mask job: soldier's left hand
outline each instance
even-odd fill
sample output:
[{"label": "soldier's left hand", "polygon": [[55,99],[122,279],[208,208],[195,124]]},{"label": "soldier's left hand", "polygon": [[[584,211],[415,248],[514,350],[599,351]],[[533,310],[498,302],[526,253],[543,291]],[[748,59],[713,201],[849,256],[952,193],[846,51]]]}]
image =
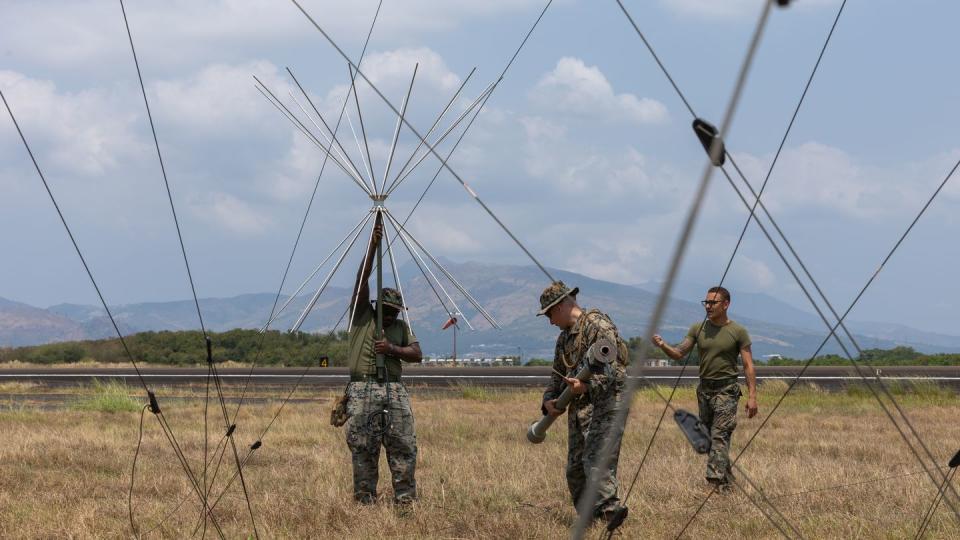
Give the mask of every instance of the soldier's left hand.
[{"label": "soldier's left hand", "polygon": [[753,418],[758,412],[758,406],[756,398],[749,398],[745,406],[745,411],[748,417],[749,418]]},{"label": "soldier's left hand", "polygon": [[564,377],[565,382],[569,385],[571,391],[574,395],[578,395],[585,394],[588,390],[587,384],[579,379],[570,377]]},{"label": "soldier's left hand", "polygon": [[374,341],[374,349],[375,353],[380,354],[389,355],[393,355],[393,344],[384,339]]}]

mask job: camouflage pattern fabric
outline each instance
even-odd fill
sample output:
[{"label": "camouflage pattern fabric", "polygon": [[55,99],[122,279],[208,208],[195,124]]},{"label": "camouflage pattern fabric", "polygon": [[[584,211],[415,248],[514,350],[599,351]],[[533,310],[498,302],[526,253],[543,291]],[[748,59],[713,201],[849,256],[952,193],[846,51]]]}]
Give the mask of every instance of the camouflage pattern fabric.
[{"label": "camouflage pattern fabric", "polygon": [[607,441],[612,439],[615,443],[609,466],[604,470],[598,488],[598,496],[593,511],[593,517],[599,517],[604,511],[617,509],[619,505],[617,472],[620,449],[624,430],[615,428],[615,421],[620,402],[622,383],[620,383],[616,393],[599,403],[579,406],[571,405],[568,414],[568,456],[566,468],[566,478],[573,505],[577,505],[594,472],[597,459]]},{"label": "camouflage pattern fabric", "polygon": [[414,418],[407,389],[402,383],[388,383],[390,392],[389,417],[385,428],[383,411],[386,404],[386,384],[371,382],[350,382],[348,388],[348,410],[350,415],[346,437],[352,456],[355,500],[369,504],[377,499],[378,469],[381,445],[385,448],[392,479],[395,503],[408,503],[417,499],[415,476],[417,449]]},{"label": "camouflage pattern fabric", "polygon": [[[609,467],[603,473],[597,501],[593,511],[595,517],[604,511],[615,509],[619,506],[617,472],[620,447],[624,430],[615,430],[615,418],[622,404],[622,393],[626,378],[626,346],[620,338],[616,327],[610,318],[598,310],[592,309],[582,313],[573,327],[560,333],[555,350],[554,369],[562,373],[572,372],[593,343],[602,337],[618,344],[618,360],[608,365],[592,366],[588,392],[574,398],[568,410],[568,456],[566,475],[569,492],[575,506],[586,487],[593,472],[595,462],[607,440],[614,440],[615,444]],[[558,397],[567,384],[554,372],[551,383],[543,397],[544,401]]]},{"label": "camouflage pattern fabric", "polygon": [[540,304],[541,308],[537,315],[545,315],[549,309],[560,302],[564,298],[569,295],[576,296],[579,291],[578,287],[571,289],[566,286],[563,281],[555,281],[545,288],[540,297]]},{"label": "camouflage pattern fabric", "polygon": [[402,310],[404,307],[402,298],[399,292],[395,289],[386,287],[382,289],[384,305],[393,307]]},{"label": "camouflage pattern fabric", "polygon": [[706,472],[706,480],[723,485],[728,484],[733,481],[729,451],[732,435],[737,423],[736,417],[739,400],[742,394],[739,386],[735,381],[723,383],[713,383],[709,380],[702,380],[697,389],[697,394],[700,419],[709,431],[711,439],[711,447],[708,457]]}]

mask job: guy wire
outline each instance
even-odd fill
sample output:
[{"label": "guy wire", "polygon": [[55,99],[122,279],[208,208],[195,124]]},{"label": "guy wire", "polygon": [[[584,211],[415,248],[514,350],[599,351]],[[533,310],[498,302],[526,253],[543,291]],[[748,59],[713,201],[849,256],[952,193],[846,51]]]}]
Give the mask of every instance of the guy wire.
[{"label": "guy wire", "polygon": [[[130,27],[123,0],[120,0],[121,9],[142,94],[167,194],[189,282],[201,328],[209,350],[210,344],[210,339],[204,323],[196,289],[188,259],[180,226],[172,196],[172,192],[164,165],[157,134],[134,44]],[[232,432],[221,385],[220,378],[212,359],[207,358],[210,368],[208,376],[212,373],[224,419],[224,427],[232,443]],[[259,538],[254,515],[245,484],[244,485],[244,494],[255,536]],[[239,468],[239,457],[234,446],[234,454],[236,463]],[[204,454],[204,469],[206,469],[207,456]],[[206,507],[206,494],[203,493],[204,504]]]},{"label": "guy wire", "polygon": [[[738,239],[724,270],[718,286],[722,286],[737,254],[750,223],[755,214],[757,204],[761,204],[761,197],[766,187],[787,139],[790,133],[829,43],[847,1],[843,0],[796,106],[767,173],[759,194],[755,194],[756,199],[745,222]],[[665,66],[660,60],[653,47],[620,0],[616,1],[632,26],[690,113],[692,117],[697,118],[696,113]],[[637,480],[662,424],[663,420],[695,348],[691,347],[682,364],[681,370],[674,384],[665,407],[658,421],[628,490],[625,502],[628,498]],[[701,322],[701,333],[706,320],[706,315]],[[727,157],[732,159],[728,151]]]},{"label": "guy wire", "polygon": [[[675,277],[679,270],[686,247],[692,234],[692,230],[700,211],[713,170],[712,160],[720,154],[721,146],[718,141],[722,141],[728,130],[751,65],[767,22],[773,1],[766,1],[756,26],[738,75],[735,86],[722,121],[718,137],[714,139],[701,179],[693,198],[680,237],[676,243],[667,274],[649,323],[646,335],[651,335],[658,325],[666,308]],[[583,538],[597,495],[601,471],[609,465],[613,450],[613,439],[604,444],[596,462],[587,487],[577,504],[578,518],[572,536],[577,539]],[[624,391],[625,395],[621,409],[617,412],[614,425],[619,429],[625,426],[633,396],[639,383],[628,376]],[[644,349],[640,348],[642,358],[627,371],[637,372],[644,358]]]},{"label": "guy wire", "polygon": [[[120,330],[116,321],[86,260],[44,175],[20,127],[4,94],[0,90],[0,98],[8,112],[34,166],[79,258],[116,333],[124,351],[134,369],[141,384],[148,395],[151,393],[123,334]],[[196,486],[196,479],[189,467],[182,457],[182,451],[176,438],[172,431],[163,430],[191,483]],[[156,415],[162,426],[161,413]],[[202,493],[198,493],[202,500]]]},{"label": "guy wire", "polygon": [[[881,264],[877,271],[872,275],[851,304],[841,317],[838,323],[831,327],[829,335],[823,340],[818,348],[807,361],[781,397],[741,449],[734,461],[735,464],[740,458],[779,407],[794,386],[799,382],[799,378],[806,370],[820,351],[834,334],[836,330],[875,279],[883,267],[903,241],[943,187],[960,165],[960,161],[958,161],[903,234]],[[846,350],[844,345],[838,340],[859,374],[873,394],[917,459],[927,472],[931,474],[926,463],[922,459],[898,424],[894,421],[891,414],[866,377],[862,375],[856,362]],[[711,496],[712,492],[707,495],[698,509],[684,527],[680,534],[682,534],[699,513]],[[916,432],[913,433],[929,455],[929,449],[924,445]],[[903,419],[906,424],[913,429],[909,419],[904,416]],[[938,482],[931,476],[935,486]],[[881,388],[886,391],[886,386],[881,384]],[[953,505],[948,498],[947,505]]]}]

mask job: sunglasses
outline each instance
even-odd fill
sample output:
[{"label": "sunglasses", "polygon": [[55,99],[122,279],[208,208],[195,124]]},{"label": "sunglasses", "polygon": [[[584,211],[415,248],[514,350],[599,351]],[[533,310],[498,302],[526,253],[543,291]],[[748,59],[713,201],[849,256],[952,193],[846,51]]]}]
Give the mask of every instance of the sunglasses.
[{"label": "sunglasses", "polygon": [[703,300],[702,299],[701,304],[706,307],[711,306],[713,306],[723,302],[720,300]]}]

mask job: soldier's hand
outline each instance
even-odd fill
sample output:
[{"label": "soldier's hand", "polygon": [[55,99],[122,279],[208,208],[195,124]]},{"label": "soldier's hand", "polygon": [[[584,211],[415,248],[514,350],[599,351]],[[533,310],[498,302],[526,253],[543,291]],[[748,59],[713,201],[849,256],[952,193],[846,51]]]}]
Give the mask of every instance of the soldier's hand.
[{"label": "soldier's hand", "polygon": [[394,355],[393,348],[394,350],[394,345],[385,339],[383,339],[374,341],[374,349],[375,353],[379,354],[390,355]]},{"label": "soldier's hand", "polygon": [[585,394],[588,390],[588,385],[583,381],[579,379],[571,377],[564,377],[565,382],[569,385],[571,391],[574,395],[578,395]]},{"label": "soldier's hand", "polygon": [[758,406],[757,401],[755,397],[752,397],[747,400],[745,407],[745,411],[748,417],[748,418],[752,418],[757,415],[758,411]]},{"label": "soldier's hand", "polygon": [[374,242],[378,242],[382,239],[384,227],[381,221],[378,221],[375,225],[373,231],[373,238]]},{"label": "soldier's hand", "polygon": [[656,334],[652,336],[652,342],[655,346],[662,349],[665,343],[661,335]]},{"label": "soldier's hand", "polygon": [[549,416],[554,417],[558,417],[562,415],[566,411],[555,408],[555,405],[557,400],[555,399],[544,401],[543,406]]}]

